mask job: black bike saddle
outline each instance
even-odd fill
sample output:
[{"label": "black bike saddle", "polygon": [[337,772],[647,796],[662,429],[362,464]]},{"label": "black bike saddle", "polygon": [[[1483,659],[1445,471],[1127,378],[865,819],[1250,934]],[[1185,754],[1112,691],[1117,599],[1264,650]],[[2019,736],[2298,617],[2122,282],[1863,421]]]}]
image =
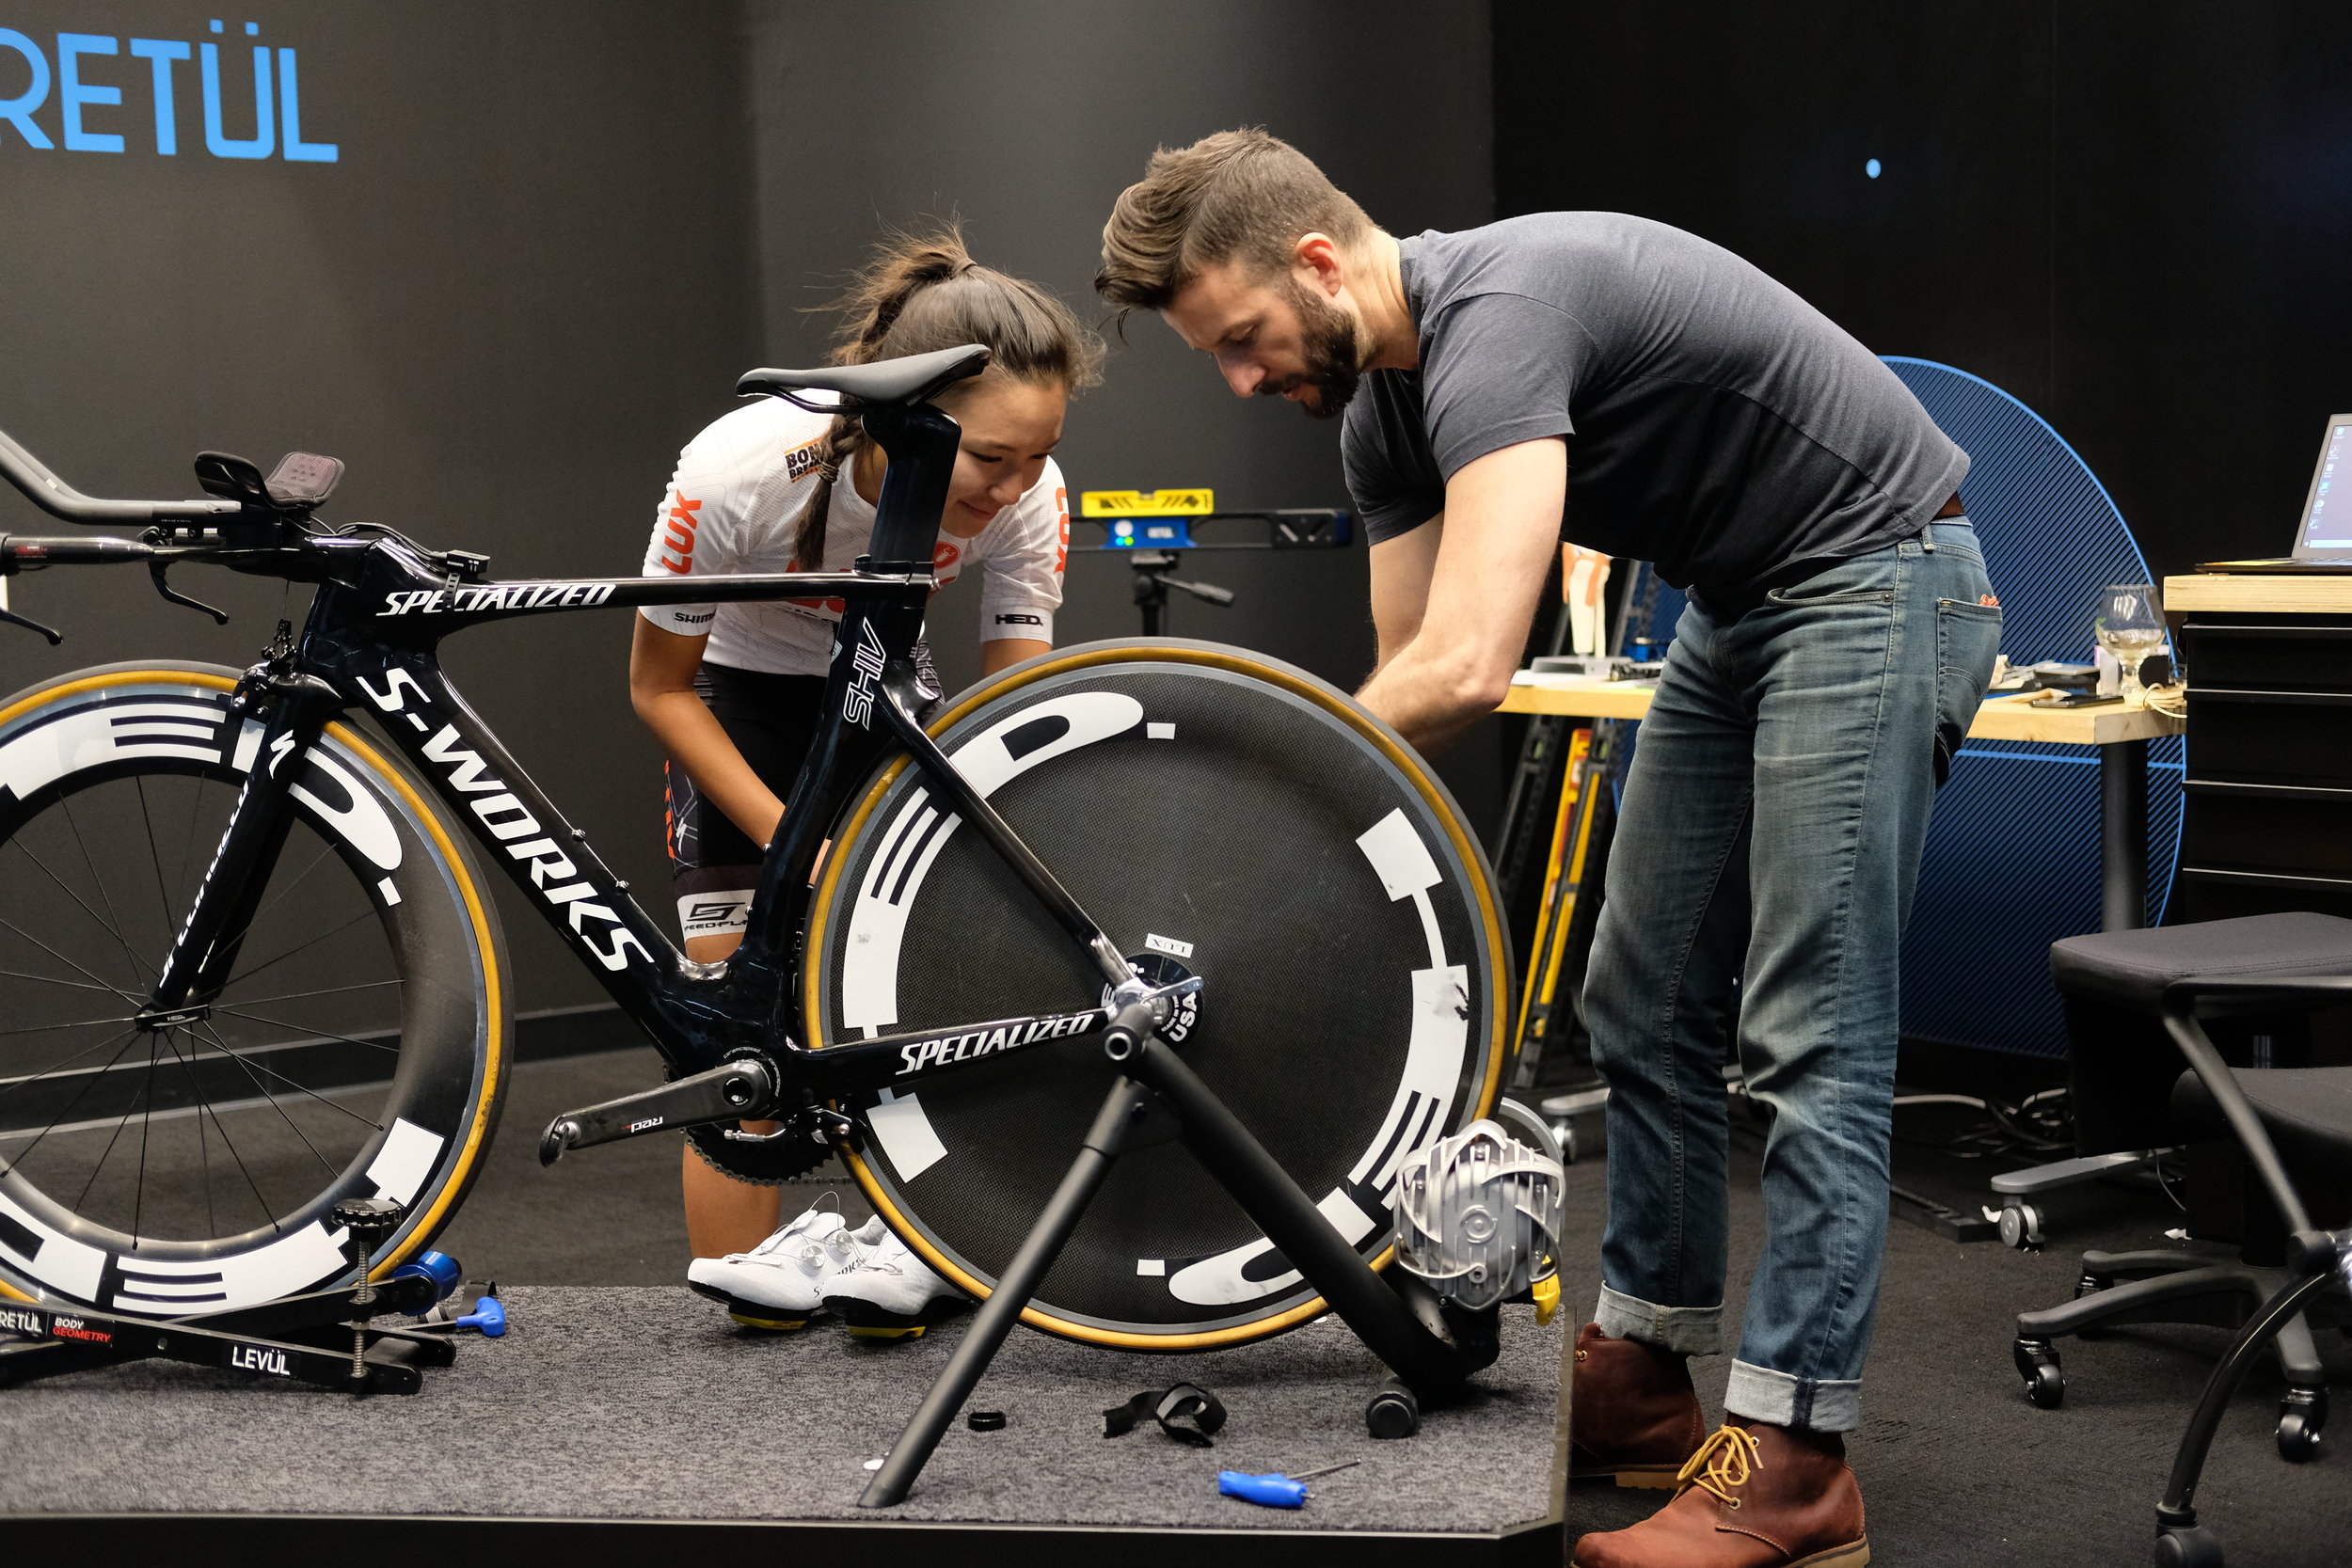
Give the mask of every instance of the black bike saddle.
[{"label": "black bike saddle", "polygon": [[799,370],[758,369],[739,378],[738,395],[772,394],[799,403],[789,395],[795,390],[822,389],[834,391],[863,406],[910,404],[927,399],[952,383],[981,373],[990,359],[990,349],[977,344],[858,365]]}]

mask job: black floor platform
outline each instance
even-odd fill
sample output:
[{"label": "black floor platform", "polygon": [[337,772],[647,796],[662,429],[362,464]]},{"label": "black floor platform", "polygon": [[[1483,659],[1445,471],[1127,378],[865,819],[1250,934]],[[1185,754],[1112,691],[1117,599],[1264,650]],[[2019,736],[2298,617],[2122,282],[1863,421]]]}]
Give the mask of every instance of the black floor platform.
[{"label": "black floor platform", "polygon": [[[787,1549],[872,1545],[846,1517],[870,1458],[915,1402],[945,1345],[862,1354],[835,1339],[741,1346],[742,1386],[692,1403],[694,1347],[732,1346],[707,1306],[677,1292],[674,1324],[644,1340],[568,1328],[528,1303],[590,1294],[516,1289],[669,1284],[685,1267],[675,1140],[651,1138],[540,1169],[526,1130],[563,1109],[642,1087],[660,1076],[650,1050],[526,1064],[515,1076],[504,1139],[445,1243],[473,1275],[505,1280],[518,1326],[505,1345],[467,1344],[465,1359],[419,1398],[354,1409],[278,1387],[189,1395],[192,1370],[154,1368],[130,1374],[176,1390],[161,1401],[112,1400],[112,1422],[154,1405],[145,1437],[29,1403],[69,1385],[0,1394],[0,1540],[22,1554],[140,1552],[139,1562],[209,1540],[279,1562],[306,1554],[473,1546],[564,1553],[570,1561],[643,1563],[649,1546],[735,1545],[753,1528]],[[874,1527],[983,1562],[1178,1561],[1238,1568],[1317,1556],[1559,1563],[1561,1533],[1537,1502],[1516,1536],[1501,1524],[1463,1529],[1391,1504],[1502,1481],[1544,1490],[1556,1433],[1501,1402],[1476,1443],[1451,1449],[1444,1417],[1421,1440],[1376,1446],[1356,1434],[1368,1362],[1350,1362],[1294,1451],[1262,1426],[1279,1407],[1253,1391],[1263,1359],[1338,1354],[1344,1331],[1316,1329],[1241,1352],[1162,1359],[1115,1357],[1016,1333],[1005,1364],[1068,1404],[1071,1436],[1040,1443],[1009,1377],[981,1387],[1017,1424],[987,1440],[958,1429],[901,1522]],[[2133,1328],[2068,1351],[2068,1402],[2056,1412],[2028,1405],[2008,1354],[2016,1311],[2067,1298],[2080,1248],[2159,1246],[2179,1218],[2159,1195],[2095,1185],[2053,1196],[2050,1250],[2028,1256],[1894,1224],[1861,1428],[1849,1442],[1865,1490],[1875,1560],[1905,1568],[2145,1568],[2155,1500],[2196,1390],[2228,1336],[2213,1328]],[[2232,1410],[2200,1493],[2200,1507],[2240,1568],[2336,1568],[2352,1538],[2352,1474],[2333,1446],[2308,1466],[2282,1464],[2269,1440],[2279,1380],[2262,1367]],[[1006,1485],[1086,1497],[1132,1474],[1137,1509],[1162,1493],[1231,1527],[1221,1533],[1138,1522],[1127,1535],[1059,1527],[926,1521],[958,1453],[1009,1437]],[[1232,1436],[1210,1454],[1113,1453],[1157,1433],[1104,1442],[1095,1409],[1186,1377],[1236,1399]],[[803,1476],[836,1513],[799,1523],[622,1523],[659,1476],[684,1474],[723,1499],[730,1474],[756,1499]],[[1897,1180],[1958,1211],[1984,1201],[1991,1164],[1935,1154],[1961,1114],[1932,1106],[1902,1113]],[[1277,1518],[1209,1493],[1216,1468],[1311,1468],[1326,1454],[1380,1459],[1327,1480],[1303,1514]],[[1563,1326],[1591,1313],[1606,1187],[1605,1157],[1571,1166]],[[580,1334],[602,1362],[546,1400],[505,1381],[535,1341]],[[1735,1148],[1731,1310],[1737,1316],[1761,1236],[1755,1148]],[[1666,1495],[1581,1482],[1567,1496],[1568,1536],[1631,1524]],[[814,1415],[790,1401],[796,1381],[832,1360],[884,1373]],[[512,1468],[515,1518],[458,1517],[470,1466]],[[289,1409],[317,1419],[286,1465],[247,1440]],[[548,1455],[600,1427],[612,1470],[572,1473]],[[818,1180],[787,1192],[787,1214],[832,1192],[853,1221],[866,1212],[855,1188]],[[2352,1386],[2352,1340],[2330,1334],[2321,1343],[2341,1401]],[[1727,1357],[1694,1364],[1710,1419],[1719,1412]],[[503,1390],[480,1405],[457,1380],[480,1373]],[[622,1502],[577,1504],[610,1480]],[[180,1495],[199,1474],[215,1478],[210,1498]],[[714,1509],[735,1520],[767,1506],[747,1501]],[[1377,1521],[1356,1519],[1351,1497],[1378,1503]],[[612,1296],[660,1304],[662,1291],[613,1291]]]},{"label": "black floor platform", "polygon": [[[756,1531],[759,1549],[851,1544],[850,1530],[919,1530],[908,1545],[1043,1562],[1116,1554],[1123,1563],[1266,1562],[1556,1563],[1561,1558],[1562,1325],[1538,1330],[1528,1308],[1506,1308],[1503,1354],[1470,1405],[1430,1412],[1419,1437],[1376,1443],[1359,1416],[1380,1375],[1371,1355],[1333,1319],[1263,1344],[1198,1359],[1109,1354],[1022,1331],[1009,1344],[975,1402],[1008,1415],[1002,1432],[952,1430],[906,1504],[881,1516],[855,1508],[867,1459],[881,1455],[953,1344],[961,1320],[911,1342],[863,1341],[823,1323],[788,1337],[742,1332],[684,1289],[514,1287],[504,1291],[514,1330],[501,1341],[467,1340],[454,1369],[426,1371],[422,1395],[368,1400],[183,1366],[142,1365],[12,1389],[0,1401],[0,1509],[8,1544],[21,1551],[216,1547],[244,1551],[532,1550],[585,1560],[685,1548]],[[1105,1440],[1101,1411],[1181,1378],[1206,1382],[1231,1412],[1214,1449],[1186,1449],[1152,1427]],[[1359,1465],[1315,1481],[1301,1511],[1267,1510],[1217,1495],[1218,1469],[1303,1471],[1352,1459]]]}]

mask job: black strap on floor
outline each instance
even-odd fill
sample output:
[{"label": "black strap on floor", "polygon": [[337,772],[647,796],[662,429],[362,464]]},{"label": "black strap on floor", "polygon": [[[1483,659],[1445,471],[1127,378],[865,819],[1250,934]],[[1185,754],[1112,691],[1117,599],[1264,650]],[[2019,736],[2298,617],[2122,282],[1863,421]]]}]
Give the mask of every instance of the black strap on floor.
[{"label": "black strap on floor", "polygon": [[1123,1436],[1148,1417],[1154,1418],[1168,1436],[1192,1447],[1213,1448],[1212,1436],[1225,1424],[1227,1413],[1221,1402],[1212,1393],[1193,1384],[1182,1383],[1166,1389],[1142,1391],[1121,1406],[1104,1410],[1105,1438]]}]

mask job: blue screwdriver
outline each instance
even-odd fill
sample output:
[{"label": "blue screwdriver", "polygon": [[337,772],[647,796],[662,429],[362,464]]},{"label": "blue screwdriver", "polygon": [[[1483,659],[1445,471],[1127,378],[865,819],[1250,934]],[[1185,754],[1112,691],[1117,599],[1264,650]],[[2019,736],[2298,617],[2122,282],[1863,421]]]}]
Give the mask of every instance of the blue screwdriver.
[{"label": "blue screwdriver", "polygon": [[1310,1494],[1304,1481],[1358,1465],[1360,1461],[1348,1461],[1292,1477],[1282,1473],[1256,1474],[1228,1470],[1219,1471],[1218,1493],[1264,1506],[1290,1509],[1300,1509]]}]

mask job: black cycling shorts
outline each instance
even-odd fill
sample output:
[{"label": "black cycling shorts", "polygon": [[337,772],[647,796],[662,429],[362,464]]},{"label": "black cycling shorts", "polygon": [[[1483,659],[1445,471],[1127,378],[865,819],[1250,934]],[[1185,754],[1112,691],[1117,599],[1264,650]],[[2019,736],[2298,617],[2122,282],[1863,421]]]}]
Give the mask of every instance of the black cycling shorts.
[{"label": "black cycling shorts", "polygon": [[[690,938],[742,931],[765,851],[696,788],[686,769],[674,762],[664,762],[667,838],[682,936]],[[757,673],[705,662],[695,679],[695,689],[756,776],[781,799],[787,797],[813,742],[826,677]]]}]

